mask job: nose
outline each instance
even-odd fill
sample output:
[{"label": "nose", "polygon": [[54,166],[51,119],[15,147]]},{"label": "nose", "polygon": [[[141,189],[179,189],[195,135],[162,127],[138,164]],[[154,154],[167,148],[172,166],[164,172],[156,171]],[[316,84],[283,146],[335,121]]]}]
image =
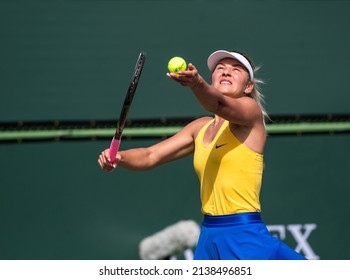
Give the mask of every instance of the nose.
[{"label": "nose", "polygon": [[224,69],[223,73],[222,71],[222,76],[231,76],[231,74],[229,70],[228,69]]}]

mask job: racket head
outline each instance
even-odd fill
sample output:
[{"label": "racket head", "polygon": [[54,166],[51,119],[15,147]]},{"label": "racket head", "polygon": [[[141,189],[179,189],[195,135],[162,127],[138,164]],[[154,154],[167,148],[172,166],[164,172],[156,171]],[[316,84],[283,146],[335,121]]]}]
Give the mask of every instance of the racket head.
[{"label": "racket head", "polygon": [[121,112],[119,117],[116,131],[115,136],[116,138],[120,138],[126,123],[127,117],[128,114],[136,91],[139,81],[146,59],[146,54],[145,52],[141,52],[137,60],[132,76],[126,95],[123,104]]},{"label": "racket head", "polygon": [[139,80],[146,60],[146,52],[142,51],[139,55],[136,63],[126,95],[123,104],[118,121],[117,126],[117,130],[116,128],[115,134],[111,142],[109,152],[110,160],[113,164],[119,149],[122,135],[125,125],[127,118],[128,113],[130,109]]}]

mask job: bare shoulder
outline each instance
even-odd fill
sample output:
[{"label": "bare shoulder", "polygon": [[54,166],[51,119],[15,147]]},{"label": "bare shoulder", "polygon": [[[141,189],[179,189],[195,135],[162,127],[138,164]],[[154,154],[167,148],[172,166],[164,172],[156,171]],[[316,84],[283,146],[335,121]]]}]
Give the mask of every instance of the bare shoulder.
[{"label": "bare shoulder", "polygon": [[248,113],[249,111],[251,115],[258,119],[262,116],[262,112],[261,108],[258,103],[257,101],[252,98],[248,97],[244,97],[239,99],[241,103],[244,107],[244,109],[248,110]]},{"label": "bare shoulder", "polygon": [[215,119],[213,117],[205,116],[206,117],[202,117],[195,120],[190,123],[189,125],[197,129],[201,129],[204,125],[213,120]]},{"label": "bare shoulder", "polygon": [[199,118],[191,122],[190,124],[197,126],[201,126],[201,127],[208,123],[210,121],[214,120],[214,117],[206,116]]},{"label": "bare shoulder", "polygon": [[191,122],[185,126],[184,130],[188,131],[192,136],[195,139],[198,133],[203,126],[214,119],[215,118],[208,116],[204,116],[206,117],[201,117]]}]

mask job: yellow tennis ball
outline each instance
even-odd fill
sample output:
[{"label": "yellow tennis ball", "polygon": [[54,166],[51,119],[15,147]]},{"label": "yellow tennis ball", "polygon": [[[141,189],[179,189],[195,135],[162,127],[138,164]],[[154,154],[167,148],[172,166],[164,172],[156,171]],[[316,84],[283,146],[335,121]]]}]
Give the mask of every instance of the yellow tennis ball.
[{"label": "yellow tennis ball", "polygon": [[179,57],[173,57],[168,63],[168,68],[170,72],[174,73],[178,73],[179,71],[183,71],[187,69],[187,65],[185,60],[183,58]]}]

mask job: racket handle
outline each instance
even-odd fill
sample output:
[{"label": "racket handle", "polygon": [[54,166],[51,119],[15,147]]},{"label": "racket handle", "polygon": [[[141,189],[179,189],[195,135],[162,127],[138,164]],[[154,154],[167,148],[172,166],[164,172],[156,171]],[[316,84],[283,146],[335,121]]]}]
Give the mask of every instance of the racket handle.
[{"label": "racket handle", "polygon": [[111,163],[114,163],[116,159],[116,156],[118,152],[120,145],[121,140],[119,139],[115,139],[115,137],[113,137],[113,138],[110,145],[109,154]]}]

